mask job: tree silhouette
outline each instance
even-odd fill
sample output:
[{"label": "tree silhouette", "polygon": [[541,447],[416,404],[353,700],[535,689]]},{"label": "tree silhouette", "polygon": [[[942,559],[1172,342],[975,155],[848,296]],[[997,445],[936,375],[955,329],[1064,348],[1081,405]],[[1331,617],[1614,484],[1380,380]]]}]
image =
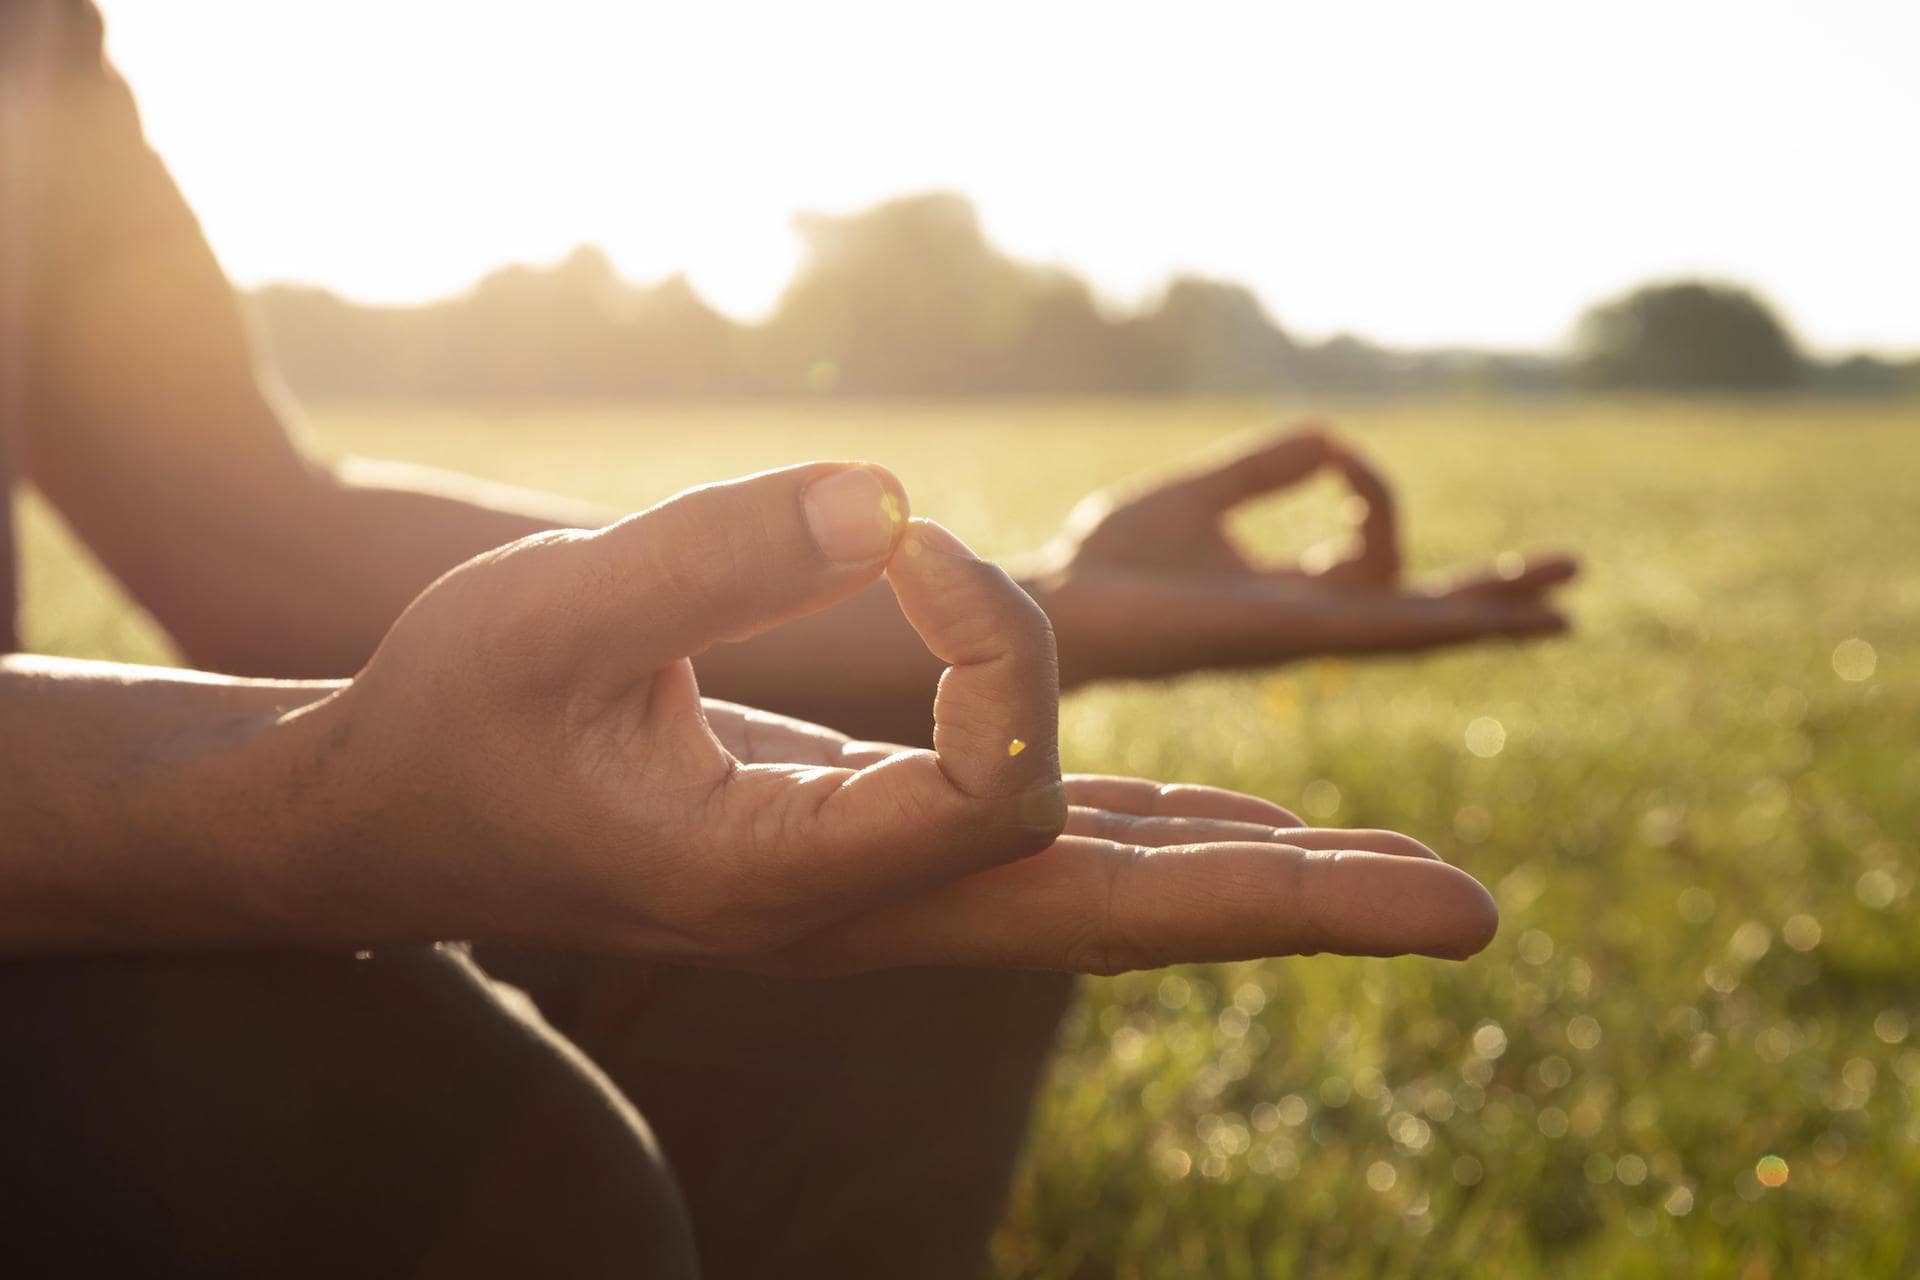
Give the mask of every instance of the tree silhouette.
[{"label": "tree silhouette", "polygon": [[1171,282],[1155,307],[1138,325],[1147,365],[1146,389],[1179,394],[1244,394],[1275,390],[1294,381],[1297,348],[1272,320],[1253,292],[1240,284],[1182,276]]},{"label": "tree silhouette", "polygon": [[1234,282],[1180,276],[1143,310],[1121,315],[1099,305],[1089,284],[1063,267],[1020,261],[993,245],[964,196],[938,191],[904,197],[851,213],[797,218],[806,255],[771,317],[742,326],[710,308],[679,275],[646,287],[625,281],[603,251],[585,246],[551,266],[504,266],[459,296],[416,307],[363,307],[310,287],[271,285],[251,298],[271,355],[295,392],[329,395],[533,397],[835,392],[855,395],[1392,393],[1554,391],[1577,379],[1598,387],[1686,390],[1771,388],[1804,383],[1822,392],[1895,395],[1920,388],[1920,364],[1867,357],[1821,365],[1804,361],[1787,329],[1762,300],[1737,286],[1693,281],[1656,282],[1592,307],[1578,321],[1572,358],[1465,350],[1395,351],[1350,335],[1300,343],[1277,325],[1254,292]]},{"label": "tree silhouette", "polygon": [[1012,371],[1026,364],[1020,348],[1035,328],[1033,311],[1043,304],[1053,313],[1074,306],[1075,298],[1062,295],[1059,274],[1014,261],[987,242],[971,203],[956,194],[937,192],[900,198],[847,216],[804,214],[795,221],[806,246],[806,257],[757,344],[778,385],[794,385],[821,365],[835,370],[835,385],[847,392],[947,394],[972,390],[1007,390]]},{"label": "tree silhouette", "polygon": [[1741,287],[1697,281],[1650,284],[1587,309],[1576,325],[1574,345],[1575,368],[1583,381],[1596,387],[1689,390],[1778,388],[1800,382],[1805,364],[1791,335],[1763,300]]}]

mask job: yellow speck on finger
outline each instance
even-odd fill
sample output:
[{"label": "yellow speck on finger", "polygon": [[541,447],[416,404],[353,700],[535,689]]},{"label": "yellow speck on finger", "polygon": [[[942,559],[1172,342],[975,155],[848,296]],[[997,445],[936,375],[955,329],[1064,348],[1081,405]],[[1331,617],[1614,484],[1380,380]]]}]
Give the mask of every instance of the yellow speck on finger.
[{"label": "yellow speck on finger", "polygon": [[1007,753],[1010,758],[1018,755],[1025,749],[1027,744],[1022,739],[1015,737],[1009,743],[1007,749]]}]

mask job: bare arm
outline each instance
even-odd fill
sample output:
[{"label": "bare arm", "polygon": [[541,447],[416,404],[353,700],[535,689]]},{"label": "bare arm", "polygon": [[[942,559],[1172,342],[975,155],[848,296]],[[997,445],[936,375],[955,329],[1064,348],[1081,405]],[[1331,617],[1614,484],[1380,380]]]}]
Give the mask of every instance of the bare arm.
[{"label": "bare arm", "polygon": [[194,673],[19,655],[0,659],[0,779],[0,951],[301,940],[275,921],[276,867],[264,859],[236,855],[259,845],[247,834],[292,800],[286,779],[271,780],[265,758],[248,745],[282,715],[326,695],[331,685],[243,681]]},{"label": "bare arm", "polygon": [[[1332,950],[1467,956],[1492,935],[1493,905],[1480,885],[1400,835],[1273,829],[1292,815],[1252,798],[1115,779],[1062,781],[1055,749],[1056,684],[1050,627],[1024,591],[933,523],[906,520],[898,484],[879,470],[818,463],[692,491],[601,531],[533,536],[467,563],[419,596],[352,682],[283,685],[16,656],[0,672],[0,949],[379,943],[452,937],[646,953],[788,971],[829,972],[900,964],[1047,965],[1103,971],[1178,961]],[[933,751],[866,746],[697,700],[687,659],[721,636],[741,636],[842,600],[886,573],[914,629],[946,669],[932,704]]]},{"label": "bare arm", "polygon": [[[564,499],[414,466],[361,460],[325,465],[306,452],[290,412],[257,378],[244,329],[222,282],[202,299],[196,319],[119,309],[108,297],[66,299],[67,338],[56,347],[75,361],[54,414],[35,420],[27,460],[31,477],[100,559],[178,644],[188,663],[206,670],[273,678],[341,678],[357,672],[406,605],[436,578],[473,556],[535,532],[606,524],[607,515]],[[837,608],[750,641],[718,646],[699,661],[703,688],[717,696],[834,723],[862,736],[923,743],[931,729],[927,709],[941,667],[906,623],[887,585],[879,583]],[[146,353],[135,376],[105,382],[85,374],[111,351]]]},{"label": "bare arm", "polygon": [[323,464],[309,455],[289,414],[258,377],[247,332],[226,281],[198,236],[179,235],[129,248],[51,300],[39,411],[29,420],[24,460],[28,476],[196,666],[239,674],[280,677],[343,677],[358,669],[396,616],[434,578],[476,554],[530,533],[594,518],[558,499],[406,468]]}]

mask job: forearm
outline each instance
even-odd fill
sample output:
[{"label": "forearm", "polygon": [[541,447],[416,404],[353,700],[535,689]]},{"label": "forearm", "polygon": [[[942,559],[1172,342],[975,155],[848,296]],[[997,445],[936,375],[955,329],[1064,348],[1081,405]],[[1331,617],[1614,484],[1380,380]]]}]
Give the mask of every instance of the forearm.
[{"label": "forearm", "polygon": [[288,714],[327,695],[333,684],[239,681],[196,673],[17,656],[0,659],[0,718],[8,727],[0,743],[0,949],[15,951],[247,944],[299,941],[285,934],[290,881],[267,833],[285,830],[299,780],[268,747],[272,731]]},{"label": "forearm", "polygon": [[233,674],[279,678],[340,678],[357,672],[410,600],[443,573],[474,556],[535,532],[605,522],[599,513],[556,497],[406,465],[351,460],[331,466],[316,465],[289,491],[270,522],[249,538],[210,538],[181,555],[193,568],[170,575],[181,589],[144,596],[192,664]]}]

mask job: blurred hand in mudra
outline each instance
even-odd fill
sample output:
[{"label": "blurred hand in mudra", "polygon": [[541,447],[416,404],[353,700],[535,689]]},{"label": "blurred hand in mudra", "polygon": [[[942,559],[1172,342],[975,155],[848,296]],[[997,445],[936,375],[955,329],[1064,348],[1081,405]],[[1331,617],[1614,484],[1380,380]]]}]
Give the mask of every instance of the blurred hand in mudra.
[{"label": "blurred hand in mudra", "polygon": [[[1109,677],[1169,674],[1199,668],[1267,665],[1308,656],[1407,653],[1490,639],[1526,639],[1562,633],[1569,623],[1549,594],[1577,574],[1577,562],[1563,554],[1501,556],[1493,565],[1459,570],[1427,582],[1404,579],[1397,504],[1384,476],[1351,444],[1318,425],[1304,425],[1230,446],[1168,478],[1095,492],[1077,504],[1059,535],[1027,566],[1059,632],[1061,659],[1070,684]],[[1232,511],[1329,472],[1344,480],[1364,512],[1348,545],[1323,544],[1294,563],[1264,564],[1233,540],[1225,525]]]}]

